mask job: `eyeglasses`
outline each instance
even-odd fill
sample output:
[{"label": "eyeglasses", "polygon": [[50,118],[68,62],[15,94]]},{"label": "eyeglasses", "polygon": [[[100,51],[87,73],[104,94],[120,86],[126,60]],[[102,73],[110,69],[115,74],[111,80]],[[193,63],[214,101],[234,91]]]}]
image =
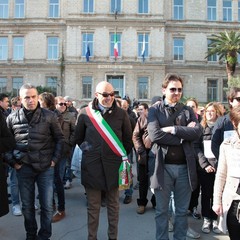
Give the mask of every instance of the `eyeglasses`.
[{"label": "eyeglasses", "polygon": [[58,105],[62,106],[66,106],[68,104],[64,103],[58,103]]},{"label": "eyeglasses", "polygon": [[103,97],[107,97],[110,96],[112,97],[116,94],[114,92],[108,93],[104,92],[102,93],[98,92],[98,94],[102,95]]},{"label": "eyeglasses", "polygon": [[240,101],[240,97],[236,97],[232,99],[236,99],[239,103]]},{"label": "eyeglasses", "polygon": [[175,92],[182,93],[182,88],[171,88],[169,89],[171,93],[177,93]]}]

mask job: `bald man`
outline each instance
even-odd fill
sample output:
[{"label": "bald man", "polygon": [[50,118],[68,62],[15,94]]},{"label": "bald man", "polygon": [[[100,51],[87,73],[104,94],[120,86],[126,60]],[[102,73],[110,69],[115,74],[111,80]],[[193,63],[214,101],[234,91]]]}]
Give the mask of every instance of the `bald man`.
[{"label": "bald man", "polygon": [[101,205],[101,195],[102,191],[105,192],[108,218],[108,239],[117,239],[118,231],[119,207],[118,173],[122,158],[115,153],[103,138],[99,131],[93,123],[89,116],[89,112],[95,112],[100,113],[104,120],[105,120],[122,143],[128,155],[132,148],[132,133],[129,118],[126,111],[117,106],[114,96],[114,90],[112,85],[105,81],[101,81],[96,87],[95,97],[88,107],[82,109],[78,116],[75,132],[75,136],[76,142],[82,150],[81,177],[82,183],[86,190],[88,205],[88,240],[97,240],[97,235],[100,209]]}]

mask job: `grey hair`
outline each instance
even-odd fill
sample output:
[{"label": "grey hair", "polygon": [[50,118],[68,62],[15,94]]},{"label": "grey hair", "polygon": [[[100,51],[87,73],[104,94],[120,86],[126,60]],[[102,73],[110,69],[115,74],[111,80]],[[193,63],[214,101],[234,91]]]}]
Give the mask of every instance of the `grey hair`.
[{"label": "grey hair", "polygon": [[27,84],[23,84],[20,89],[19,92],[20,97],[22,95],[22,91],[26,89],[36,89],[37,90],[35,86],[29,83],[25,83]]}]

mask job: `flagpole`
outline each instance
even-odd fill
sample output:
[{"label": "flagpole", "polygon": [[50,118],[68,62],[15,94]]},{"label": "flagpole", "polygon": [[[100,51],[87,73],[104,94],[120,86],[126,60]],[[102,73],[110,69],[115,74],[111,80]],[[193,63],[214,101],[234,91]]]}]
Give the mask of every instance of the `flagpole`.
[{"label": "flagpole", "polygon": [[[114,50],[113,48],[114,52],[115,62],[117,61],[118,53],[118,46],[117,31],[117,23],[115,26],[114,41]],[[116,6],[114,14],[115,16],[115,22],[117,22],[117,15],[118,13],[117,8]]]},{"label": "flagpole", "polygon": [[145,32],[143,35],[143,39],[142,50],[142,54],[141,52],[142,58],[143,63],[145,60],[145,43],[146,45],[145,36]]}]

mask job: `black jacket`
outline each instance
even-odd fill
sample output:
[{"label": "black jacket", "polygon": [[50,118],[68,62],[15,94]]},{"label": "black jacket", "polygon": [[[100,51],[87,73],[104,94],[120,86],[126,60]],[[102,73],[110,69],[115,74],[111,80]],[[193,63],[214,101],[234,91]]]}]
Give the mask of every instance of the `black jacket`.
[{"label": "black jacket", "polygon": [[[92,123],[88,116],[85,108],[83,108],[78,116],[77,122],[75,130],[75,136],[76,142],[80,147],[82,151],[81,174],[81,179],[84,186],[89,188],[108,191],[118,187],[118,173],[120,165],[122,161],[122,157],[116,155],[105,141],[97,130]],[[128,115],[126,111],[118,107],[114,101],[112,108],[108,111],[102,115],[103,117],[118,137],[122,143],[128,155],[132,148],[132,132],[130,123]],[[98,107],[98,102],[95,97],[92,104],[92,108],[101,111]]]},{"label": "black jacket", "polygon": [[0,217],[7,214],[9,210],[8,201],[7,187],[6,176],[6,169],[5,165],[3,161],[3,155],[5,152],[13,149],[15,145],[15,141],[14,138],[10,132],[7,127],[5,118],[2,113],[1,111],[0,113],[0,192]]},{"label": "black jacket", "polygon": [[198,162],[201,170],[205,172],[205,168],[210,165],[216,169],[217,169],[217,159],[215,158],[206,158],[204,155],[204,146],[203,141],[206,140],[211,140],[213,127],[211,127],[207,126],[204,130],[203,128],[203,134],[201,138],[199,140],[198,144],[195,144],[195,150],[197,154],[198,158]]},{"label": "black jacket", "polygon": [[13,167],[15,163],[22,163],[31,165],[35,170],[39,171],[43,171],[47,169],[51,165],[51,161],[57,163],[61,156],[64,138],[60,125],[54,112],[38,107],[34,113],[29,124],[25,114],[23,108],[16,111],[9,115],[7,119],[7,123],[8,127],[14,136],[16,141],[16,146],[13,152],[7,154],[6,158],[9,164]]},{"label": "black jacket", "polygon": [[224,132],[227,131],[231,131],[234,129],[230,119],[229,114],[223,116],[218,118],[217,121],[214,126],[212,133],[212,140],[211,147],[212,151],[216,158],[217,160],[219,157],[219,152],[220,146],[224,139]]},{"label": "black jacket", "polygon": [[[180,103],[175,106],[175,110],[179,112],[172,123],[169,122],[170,117],[168,108],[164,106],[164,101],[155,103],[149,110],[148,117],[148,127],[147,127],[150,139],[154,144],[153,148],[155,152],[156,156],[155,167],[154,173],[151,179],[151,188],[158,189],[164,188],[164,163],[165,157],[168,151],[168,146],[177,146],[182,145],[183,150],[185,154],[189,177],[189,182],[193,191],[197,185],[196,162],[196,158],[192,143],[200,137],[202,133],[202,128],[199,123],[192,109],[186,106],[182,107]],[[176,131],[175,135],[162,131],[161,128],[167,126],[174,126]],[[197,123],[195,127],[187,127],[188,124],[193,121]]]}]

